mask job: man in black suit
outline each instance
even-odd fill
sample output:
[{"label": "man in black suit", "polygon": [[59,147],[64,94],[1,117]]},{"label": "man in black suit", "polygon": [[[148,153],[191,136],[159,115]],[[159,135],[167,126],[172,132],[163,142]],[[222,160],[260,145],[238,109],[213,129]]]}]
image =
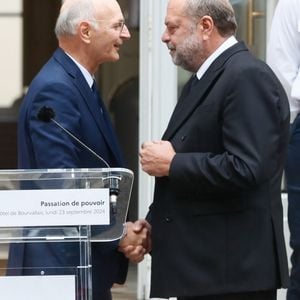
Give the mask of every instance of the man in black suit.
[{"label": "man in black suit", "polygon": [[244,44],[235,40],[236,23],[233,9],[228,0],[169,0],[165,22],[166,28],[161,39],[169,49],[173,62],[194,74],[184,88],[162,140],[143,143],[140,153],[142,170],[156,177],[154,199],[147,217],[152,226],[152,263],[151,296],[163,298],[176,297],[180,300],[203,299],[241,300],[254,299],[276,299],[276,289],[288,286],[288,270],[283,231],[283,219],[281,199],[281,179],[287,149],[289,122],[289,109],[286,95],[280,83],[266,64],[253,57]]}]

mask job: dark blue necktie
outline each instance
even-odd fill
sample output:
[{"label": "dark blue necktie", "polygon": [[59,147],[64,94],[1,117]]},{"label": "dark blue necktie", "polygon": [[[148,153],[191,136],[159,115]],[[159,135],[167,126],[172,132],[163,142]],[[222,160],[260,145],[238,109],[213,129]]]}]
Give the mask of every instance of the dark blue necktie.
[{"label": "dark blue necktie", "polygon": [[93,87],[91,87],[93,95],[98,104],[102,114],[103,114],[103,107],[104,105],[101,97],[96,84],[95,79],[92,86]]}]

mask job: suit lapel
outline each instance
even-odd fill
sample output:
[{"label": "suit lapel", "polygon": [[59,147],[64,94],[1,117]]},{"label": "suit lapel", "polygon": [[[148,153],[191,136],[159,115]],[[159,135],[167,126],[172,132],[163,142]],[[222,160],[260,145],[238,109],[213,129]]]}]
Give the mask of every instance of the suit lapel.
[{"label": "suit lapel", "polygon": [[176,106],[169,122],[167,129],[163,135],[162,139],[166,140],[171,139],[181,126],[188,120],[190,116],[195,110],[198,106],[202,104],[206,100],[207,96],[215,84],[219,77],[223,71],[225,62],[233,55],[238,52],[243,51],[248,51],[244,44],[240,42],[231,47],[221,54],[212,64],[209,68],[204,75],[195,86],[190,89],[191,79],[187,82],[184,88]]},{"label": "suit lapel", "polygon": [[93,94],[94,98],[96,96],[95,100],[96,106],[96,110],[97,108],[99,112],[99,116],[98,120],[100,120],[100,129],[104,135],[107,143],[115,157],[117,162],[118,162],[119,166],[123,166],[124,164],[124,160],[121,154],[122,153],[119,144],[114,130],[110,119],[109,113],[106,108],[104,104],[100,94],[98,88],[96,88],[96,95]]},{"label": "suit lapel", "polygon": [[68,73],[71,77],[73,81],[75,86],[80,93],[93,118],[94,122],[96,123],[97,127],[103,136],[108,146],[115,157],[117,162],[121,165],[123,165],[123,160],[121,156],[121,152],[112,128],[111,122],[105,107],[103,103],[103,110],[105,110],[105,116],[101,113],[101,109],[99,101],[101,99],[95,99],[95,95],[89,86],[81,72],[74,62],[60,49],[55,52],[54,56],[60,63]]},{"label": "suit lapel", "polygon": [[175,108],[167,128],[163,136],[163,139],[170,139],[182,125],[189,117],[193,112],[205,99],[207,94],[210,90],[210,86],[214,83],[213,78],[208,78],[211,77],[206,74],[189,92],[189,88],[190,87],[186,88],[187,92],[186,94],[184,90],[183,91]]}]

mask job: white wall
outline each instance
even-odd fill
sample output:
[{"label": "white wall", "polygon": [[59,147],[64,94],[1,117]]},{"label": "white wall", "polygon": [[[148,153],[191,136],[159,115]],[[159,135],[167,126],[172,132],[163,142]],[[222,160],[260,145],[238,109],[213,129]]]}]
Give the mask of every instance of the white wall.
[{"label": "white wall", "polygon": [[22,0],[12,0],[8,1],[0,1],[0,33],[1,47],[0,64],[1,68],[0,77],[0,107],[10,106],[16,98],[18,98],[22,93],[22,21],[21,17],[22,9]]}]

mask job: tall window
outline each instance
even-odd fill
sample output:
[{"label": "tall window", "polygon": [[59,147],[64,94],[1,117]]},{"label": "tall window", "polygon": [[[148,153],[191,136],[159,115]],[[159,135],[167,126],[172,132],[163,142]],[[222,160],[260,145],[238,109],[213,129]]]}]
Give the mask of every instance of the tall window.
[{"label": "tall window", "polygon": [[243,40],[247,45],[254,55],[261,59],[265,59],[266,42],[267,30],[266,26],[267,22],[267,0],[230,0],[234,8],[238,25],[237,38],[239,40]]}]

